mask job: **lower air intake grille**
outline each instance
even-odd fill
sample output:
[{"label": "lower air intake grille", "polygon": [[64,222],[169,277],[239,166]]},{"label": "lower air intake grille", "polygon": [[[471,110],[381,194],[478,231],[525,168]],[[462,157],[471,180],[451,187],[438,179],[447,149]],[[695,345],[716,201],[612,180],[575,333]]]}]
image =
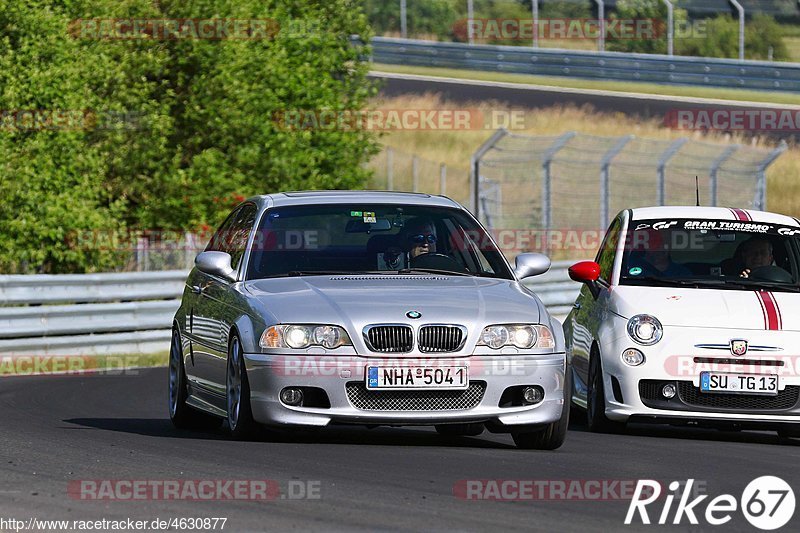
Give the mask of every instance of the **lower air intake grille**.
[{"label": "lower air intake grille", "polygon": [[[678,381],[640,380],[639,385],[639,393],[643,404],[653,409],[690,410],[705,411],[709,412],[718,411],[729,411],[753,413],[769,411],[785,411],[797,408],[800,397],[800,386],[788,386],[776,396],[716,393],[703,393],[689,381]],[[677,385],[677,396],[671,399],[667,399],[662,396],[662,389],[668,382]]]},{"label": "lower air intake grille", "polygon": [[366,335],[369,346],[373,351],[388,353],[400,353],[411,352],[413,345],[413,333],[411,327],[400,325],[380,325],[378,326],[371,326],[366,330]]},{"label": "lower air intake grille", "polygon": [[421,327],[418,336],[418,345],[421,352],[451,352],[458,351],[462,346],[464,339],[464,331],[461,327],[453,325],[430,325]]},{"label": "lower air intake grille", "polygon": [[469,387],[465,390],[453,390],[395,391],[391,390],[377,391],[368,391],[363,382],[350,382],[346,384],[346,390],[350,403],[357,409],[372,411],[417,411],[464,410],[476,407],[483,398],[487,384],[482,381],[471,381]]},{"label": "lower air intake grille", "polygon": [[691,382],[681,381],[678,385],[678,394],[682,401],[688,405],[729,409],[754,410],[783,410],[792,408],[797,403],[800,391],[800,386],[788,386],[775,396],[738,394],[702,393]]}]

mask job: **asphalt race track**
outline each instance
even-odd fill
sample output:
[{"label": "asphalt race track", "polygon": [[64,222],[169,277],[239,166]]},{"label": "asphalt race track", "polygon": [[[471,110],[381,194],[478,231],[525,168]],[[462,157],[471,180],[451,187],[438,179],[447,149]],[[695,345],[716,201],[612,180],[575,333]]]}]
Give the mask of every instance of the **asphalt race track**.
[{"label": "asphalt race track", "polygon": [[[388,97],[432,93],[439,94],[443,99],[463,104],[485,101],[495,101],[511,107],[538,109],[557,105],[590,106],[600,112],[619,113],[641,119],[653,119],[664,121],[667,115],[679,109],[738,111],[765,109],[800,109],[800,107],[785,104],[743,103],[721,100],[615,92],[603,90],[574,89],[510,83],[477,81],[379,72],[372,72],[370,77],[380,82],[381,94]],[[757,132],[758,135],[787,140],[798,139],[797,132],[776,130],[768,132]]]},{"label": "asphalt race track", "polygon": [[[173,430],[166,413],[166,368],[127,371],[131,374],[18,377],[0,379],[1,428],[0,451],[0,518],[93,520],[134,518],[227,517],[226,531],[303,529],[308,530],[491,530],[579,531],[652,530],[659,526],[623,526],[628,500],[476,501],[453,495],[458,480],[621,480],[654,479],[664,482],[694,478],[711,497],[728,492],[738,499],[749,481],[763,475],[778,475],[800,490],[800,440],[780,442],[774,433],[735,432],[639,427],[623,435],[590,435],[576,417],[565,445],[554,453],[516,450],[509,436],[485,433],[479,437],[444,437],[427,428],[337,428],[299,435],[246,442],[229,441],[222,430],[197,432]],[[207,501],[84,501],[68,495],[69,481],[84,480],[275,479],[285,498],[290,483],[318,491],[316,499],[256,501],[229,500]],[[723,530],[754,531],[739,510]],[[800,511],[783,530],[797,530]],[[656,502],[650,518],[657,521],[663,504]],[[702,522],[692,530],[720,530]]]}]

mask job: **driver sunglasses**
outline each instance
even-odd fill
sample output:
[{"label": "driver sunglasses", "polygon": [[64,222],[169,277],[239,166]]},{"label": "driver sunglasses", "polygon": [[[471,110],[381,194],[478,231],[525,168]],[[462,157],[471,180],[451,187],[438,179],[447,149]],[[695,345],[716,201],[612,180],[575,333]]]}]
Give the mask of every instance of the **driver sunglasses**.
[{"label": "driver sunglasses", "polygon": [[410,241],[416,244],[423,244],[427,242],[429,244],[435,244],[437,241],[437,237],[432,234],[418,234],[416,235],[409,236]]}]

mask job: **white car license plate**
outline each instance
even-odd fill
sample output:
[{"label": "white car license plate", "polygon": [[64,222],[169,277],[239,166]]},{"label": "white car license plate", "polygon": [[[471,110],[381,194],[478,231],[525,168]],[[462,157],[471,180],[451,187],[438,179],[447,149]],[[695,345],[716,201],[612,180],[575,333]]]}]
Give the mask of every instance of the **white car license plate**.
[{"label": "white car license plate", "polygon": [[367,388],[371,390],[392,389],[467,389],[469,385],[468,374],[468,368],[465,364],[455,366],[417,367],[389,366],[367,366]]},{"label": "white car license plate", "polygon": [[700,377],[700,388],[701,392],[713,393],[715,392],[749,394],[777,395],[779,390],[779,380],[777,375],[747,374],[724,373],[710,372],[701,372]]}]

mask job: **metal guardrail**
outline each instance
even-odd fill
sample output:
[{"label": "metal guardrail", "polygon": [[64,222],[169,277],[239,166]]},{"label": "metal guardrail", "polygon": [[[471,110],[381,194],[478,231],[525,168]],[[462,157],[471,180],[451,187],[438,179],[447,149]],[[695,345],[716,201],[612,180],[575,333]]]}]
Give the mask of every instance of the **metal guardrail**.
[{"label": "metal guardrail", "polygon": [[549,271],[541,275],[527,279],[522,283],[532,289],[542,301],[552,315],[562,321],[570,311],[581,289],[581,284],[570,280],[567,268],[577,261],[569,261],[557,261],[553,262]]},{"label": "metal guardrail", "polygon": [[[186,271],[167,271],[163,272],[51,275],[0,275],[0,355],[89,355],[162,352],[168,350],[172,319],[183,291]],[[549,272],[526,281],[526,285],[533,289],[556,317],[561,318],[567,314],[580,288],[578,284],[570,281],[566,269],[572,262],[555,262]]]},{"label": "metal guardrail", "polygon": [[741,60],[611,52],[592,52],[558,49],[529,48],[525,47],[425,41],[407,39],[376,37],[371,40],[373,62],[380,63],[450,68],[607,80],[653,82],[661,84],[737,88],[779,91],[800,91],[800,63]]},{"label": "metal guardrail", "polygon": [[166,351],[169,345],[171,323],[184,288],[186,271],[163,271],[159,272],[49,275],[0,275],[0,355],[82,355],[132,353],[148,353]]}]

